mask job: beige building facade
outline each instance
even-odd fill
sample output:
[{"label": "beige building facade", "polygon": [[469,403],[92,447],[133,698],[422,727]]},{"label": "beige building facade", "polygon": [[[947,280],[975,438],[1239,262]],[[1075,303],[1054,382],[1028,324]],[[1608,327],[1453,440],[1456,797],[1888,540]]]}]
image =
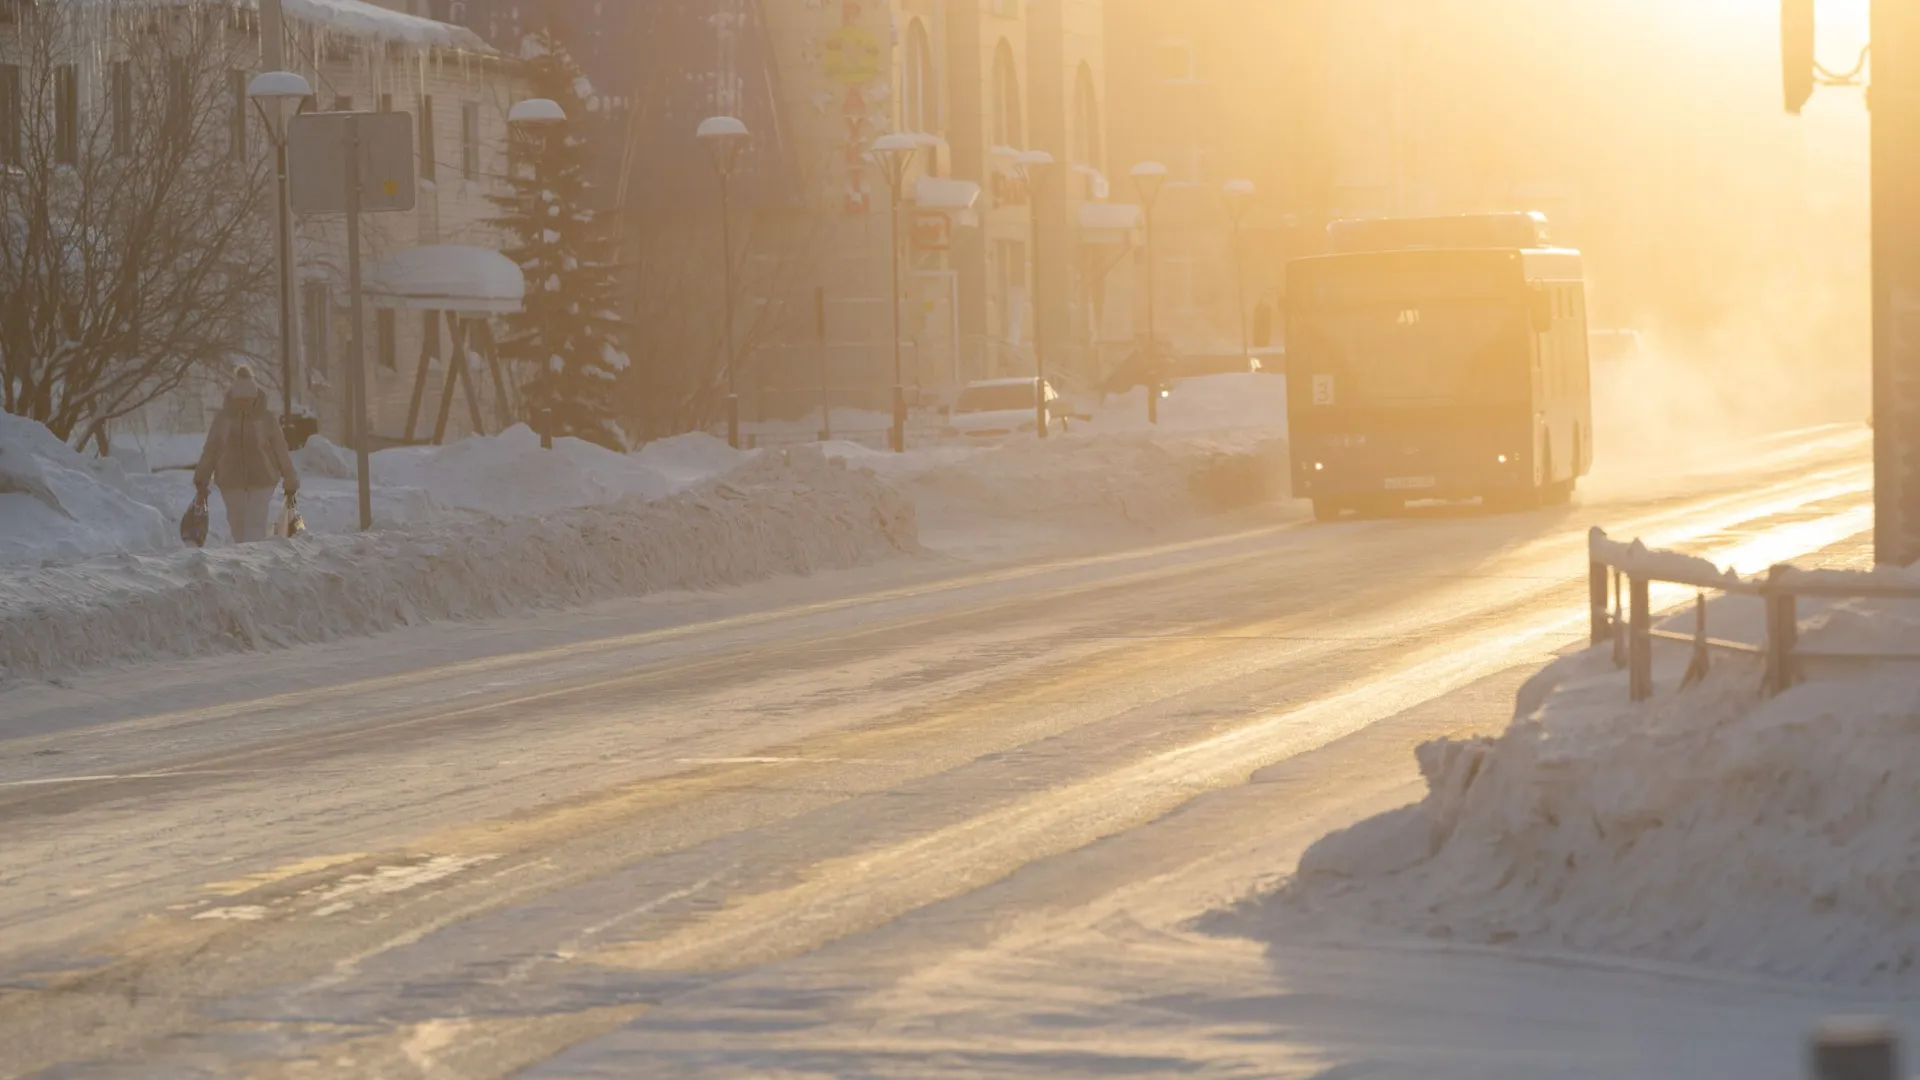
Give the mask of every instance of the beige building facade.
[{"label": "beige building facade", "polygon": [[[889,278],[893,232],[888,181],[867,153],[875,139],[895,131],[921,141],[902,186],[899,225],[905,383],[923,390],[1033,370],[1036,342],[1059,379],[1091,381],[1095,337],[1086,277],[1087,244],[1079,225],[1084,207],[1107,202],[1104,22],[1100,0],[824,0],[763,6],[780,72],[783,104],[803,184],[808,239],[817,246],[813,287],[824,288],[828,335],[842,359],[839,378],[884,385],[891,381]],[[1043,150],[1055,164],[1022,169],[1019,156]]]}]

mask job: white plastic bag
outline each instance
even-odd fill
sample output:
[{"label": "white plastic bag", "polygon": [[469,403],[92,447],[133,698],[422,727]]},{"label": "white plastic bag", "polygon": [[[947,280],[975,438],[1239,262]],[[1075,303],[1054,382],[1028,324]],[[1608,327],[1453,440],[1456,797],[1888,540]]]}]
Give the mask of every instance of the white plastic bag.
[{"label": "white plastic bag", "polygon": [[281,508],[276,514],[272,526],[272,535],[277,538],[288,539],[301,535],[305,530],[304,522],[297,508],[295,497],[288,494]]}]

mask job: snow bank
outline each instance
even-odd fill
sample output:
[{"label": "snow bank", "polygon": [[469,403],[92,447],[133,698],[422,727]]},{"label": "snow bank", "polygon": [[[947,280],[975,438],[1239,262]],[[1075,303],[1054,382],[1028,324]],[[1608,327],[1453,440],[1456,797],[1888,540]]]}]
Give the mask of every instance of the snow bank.
[{"label": "snow bank", "polygon": [[1121,522],[1150,527],[1176,519],[1240,507],[1287,494],[1288,451],[1284,439],[1258,436],[1199,438],[1125,433],[1019,440],[986,447],[934,447],[898,455],[844,442],[827,444],[828,454],[874,470],[911,495],[924,513],[951,518]]},{"label": "snow bank", "polygon": [[110,663],[249,651],[365,634],[428,621],[487,617],[536,608],[557,608],[668,589],[709,587],[857,565],[917,549],[914,506],[871,474],[843,467],[813,449],[756,455],[737,469],[691,490],[651,502],[632,499],[513,520],[477,519],[458,525],[300,539],[156,556],[130,556],[0,577],[0,666],[16,676],[43,676]]},{"label": "snow bank", "polygon": [[121,460],[90,458],[75,452],[38,422],[0,412],[0,564],[36,563],[51,559],[74,559],[112,552],[154,550],[179,544],[177,530],[165,514],[138,501]]},{"label": "snow bank", "polygon": [[1167,433],[1217,432],[1250,429],[1285,435],[1287,420],[1286,379],[1280,375],[1244,373],[1197,377],[1176,383],[1170,395],[1159,403],[1157,428],[1147,423],[1145,388],[1136,388],[1124,394],[1108,397],[1094,409],[1092,423],[1096,431],[1159,431]]},{"label": "snow bank", "polygon": [[[1275,898],[1275,915],[1309,917],[1322,932],[1382,925],[1449,941],[1626,956],[1854,986],[1920,987],[1920,748],[1920,669],[1894,668],[1810,682],[1771,700],[1760,698],[1758,662],[1721,658],[1708,679],[1681,693],[1670,690],[1685,650],[1661,649],[1663,691],[1646,705],[1629,704],[1624,679],[1600,649],[1562,659],[1537,676],[1521,694],[1522,715],[1499,737],[1428,743],[1416,755],[1429,790],[1423,801],[1324,838],[1303,856],[1297,877]],[[1855,600],[1822,613],[1803,629],[1803,643],[1818,648],[1920,646],[1920,605],[1876,606]]]},{"label": "snow bank", "polygon": [[674,482],[691,483],[736,467],[751,457],[753,452],[734,449],[724,440],[703,432],[694,432],[646,443],[632,457],[638,464]]},{"label": "snow bank", "polygon": [[672,478],[636,459],[583,440],[561,437],[550,451],[541,450],[538,436],[523,423],[494,436],[471,438],[444,446],[408,447],[380,451],[371,458],[374,485],[425,489],[441,505],[497,516],[537,515],[608,502],[624,497],[659,498],[680,489],[690,478]]}]

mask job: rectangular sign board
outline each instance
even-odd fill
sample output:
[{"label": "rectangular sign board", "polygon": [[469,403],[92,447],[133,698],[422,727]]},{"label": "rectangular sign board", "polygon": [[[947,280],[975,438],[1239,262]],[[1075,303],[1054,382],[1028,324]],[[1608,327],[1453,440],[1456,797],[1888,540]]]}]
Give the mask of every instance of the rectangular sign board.
[{"label": "rectangular sign board", "polygon": [[304,215],[343,214],[348,211],[347,160],[355,126],[359,141],[360,209],[368,213],[414,210],[417,193],[413,116],[405,112],[323,112],[298,115],[289,122],[287,145],[290,201],[295,212]]}]

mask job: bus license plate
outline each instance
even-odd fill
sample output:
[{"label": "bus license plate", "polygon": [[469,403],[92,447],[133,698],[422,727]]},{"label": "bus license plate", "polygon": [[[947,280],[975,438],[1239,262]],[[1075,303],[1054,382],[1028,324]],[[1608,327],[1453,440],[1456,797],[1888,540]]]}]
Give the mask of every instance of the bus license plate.
[{"label": "bus license plate", "polygon": [[1431,477],[1401,477],[1385,479],[1385,487],[1389,490],[1419,490],[1430,489],[1435,486],[1435,479]]}]

